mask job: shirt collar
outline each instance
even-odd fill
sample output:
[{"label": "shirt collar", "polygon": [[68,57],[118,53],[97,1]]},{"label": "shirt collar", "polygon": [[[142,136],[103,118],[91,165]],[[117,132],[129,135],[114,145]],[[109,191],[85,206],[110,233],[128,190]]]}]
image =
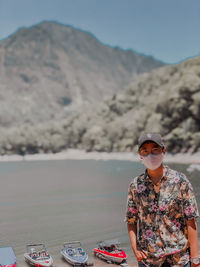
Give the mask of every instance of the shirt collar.
[{"label": "shirt collar", "polygon": [[165,180],[168,179],[169,169],[169,167],[165,165],[164,166],[164,170],[163,177]]},{"label": "shirt collar", "polygon": [[[168,179],[169,170],[169,167],[165,165],[162,167],[164,167],[163,176],[161,179],[162,181],[163,179],[166,180]],[[147,180],[151,181],[150,177],[148,175],[147,170],[146,168],[144,176],[145,180]]]}]

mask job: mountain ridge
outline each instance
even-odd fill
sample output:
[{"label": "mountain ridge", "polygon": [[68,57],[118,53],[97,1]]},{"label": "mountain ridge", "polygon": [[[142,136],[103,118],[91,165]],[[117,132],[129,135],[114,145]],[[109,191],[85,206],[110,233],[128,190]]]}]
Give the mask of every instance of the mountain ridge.
[{"label": "mountain ridge", "polygon": [[[0,125],[6,127],[12,126],[17,123],[21,124],[25,123],[34,124],[62,116],[66,116],[68,112],[72,112],[84,104],[90,104],[121,90],[140,73],[150,71],[154,68],[164,65],[150,57],[140,56],[130,51],[124,51],[117,48],[112,48],[101,44],[92,34],[83,32],[70,27],[54,23],[45,22],[26,28],[22,28],[5,40],[0,42],[0,91]],[[3,99],[13,108],[8,111],[1,100]]]},{"label": "mountain ridge", "polygon": [[[172,64],[166,62],[150,54],[146,54],[143,52],[136,51],[135,49],[131,48],[123,48],[118,45],[112,45],[100,40],[96,35],[88,30],[85,30],[79,27],[77,27],[71,24],[65,24],[55,20],[44,20],[31,26],[23,26],[16,29],[15,31],[8,35],[0,39],[0,43],[12,36],[16,34],[18,31],[23,30],[29,29],[38,25],[38,26],[41,24],[56,24],[61,26],[68,27],[81,32],[88,34],[98,41],[98,42],[104,46],[116,49],[118,49],[125,52],[128,51],[129,51],[135,54],[146,57],[151,58],[154,60],[159,62],[164,65],[171,65],[181,63],[181,62],[172,63]],[[181,60],[184,61],[190,58],[185,58],[187,59]]]}]

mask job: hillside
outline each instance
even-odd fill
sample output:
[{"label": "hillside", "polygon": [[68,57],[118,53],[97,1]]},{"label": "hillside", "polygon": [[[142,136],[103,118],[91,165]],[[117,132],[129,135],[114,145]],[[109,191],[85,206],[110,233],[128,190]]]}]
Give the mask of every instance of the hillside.
[{"label": "hillside", "polygon": [[164,64],[155,60],[151,57],[137,54],[129,50],[124,50],[117,48],[113,48],[102,44],[91,34],[71,27],[52,22],[44,22],[29,28],[21,28],[17,32],[6,39],[0,42],[0,127],[7,127],[26,124],[31,125],[66,116],[71,112],[76,111],[81,106],[103,101],[106,96],[110,96],[114,93],[119,92],[133,80],[136,75],[144,72],[148,72],[155,68],[162,66]]},{"label": "hillside", "polygon": [[177,65],[162,67],[153,71],[148,74],[142,74],[136,82],[128,86],[126,90],[113,96],[95,108],[89,108],[68,118],[58,121],[54,121],[35,127],[26,127],[13,129],[9,133],[5,131],[1,131],[0,140],[0,150],[2,154],[7,153],[15,153],[19,154],[45,152],[57,152],[69,148],[80,148],[89,151],[133,151],[137,150],[137,141],[141,132],[148,131],[160,132],[164,136],[168,151],[173,152],[192,152],[199,151],[200,147],[200,56],[186,61]]}]

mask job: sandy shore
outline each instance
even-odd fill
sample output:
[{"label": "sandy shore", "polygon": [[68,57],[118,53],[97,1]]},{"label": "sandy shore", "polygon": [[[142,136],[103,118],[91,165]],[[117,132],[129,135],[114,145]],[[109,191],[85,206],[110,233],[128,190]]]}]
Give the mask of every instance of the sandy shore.
[{"label": "sandy shore", "polygon": [[[27,160],[27,161],[50,160],[65,160],[69,159],[78,160],[115,160],[128,161],[132,161],[136,162],[139,161],[139,156],[140,155],[129,152],[115,152],[111,153],[103,152],[86,152],[82,150],[72,149],[68,149],[68,150],[57,153],[47,154],[37,154],[21,156],[19,155],[8,155],[0,156],[0,161],[2,162],[21,161]],[[200,164],[200,152],[192,154],[186,153],[178,153],[173,155],[168,153],[165,155],[164,162],[168,163],[172,163],[195,164]]]}]

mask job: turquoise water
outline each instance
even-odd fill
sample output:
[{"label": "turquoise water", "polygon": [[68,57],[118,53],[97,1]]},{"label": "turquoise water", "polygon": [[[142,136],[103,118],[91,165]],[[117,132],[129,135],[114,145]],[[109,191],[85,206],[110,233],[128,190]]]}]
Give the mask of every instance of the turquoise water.
[{"label": "turquoise water", "polygon": [[[18,258],[19,263],[23,261],[23,255],[25,251],[26,244],[34,242],[45,242],[55,260],[60,258],[59,252],[64,241],[80,240],[90,254],[97,241],[105,239],[117,238],[121,241],[123,248],[130,252],[129,240],[124,219],[128,186],[132,178],[141,173],[144,169],[142,164],[138,163],[118,161],[73,160],[60,160],[58,161],[50,161],[18,162],[0,163],[0,215],[1,213],[0,226],[1,246],[9,245],[13,247]],[[198,203],[200,203],[200,172],[195,172],[188,174],[186,170],[188,166],[177,164],[168,164],[173,168],[181,171],[187,174],[193,185],[195,190]]]}]

